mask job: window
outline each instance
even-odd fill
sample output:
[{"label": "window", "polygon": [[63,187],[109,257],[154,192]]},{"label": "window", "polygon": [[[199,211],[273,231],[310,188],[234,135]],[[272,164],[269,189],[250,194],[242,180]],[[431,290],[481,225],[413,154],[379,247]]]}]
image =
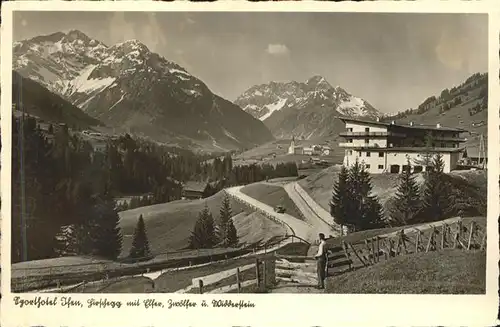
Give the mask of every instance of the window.
[{"label": "window", "polygon": [[367,164],[365,165],[366,169],[370,169],[370,164]]},{"label": "window", "polygon": [[445,143],[441,143],[441,147],[443,148],[446,147]]},{"label": "window", "polygon": [[365,132],[369,132],[369,128],[365,128]]},{"label": "window", "polygon": [[378,165],[378,169],[384,169],[384,165]]},{"label": "window", "polygon": [[384,153],[383,152],[379,152],[379,157],[384,157]]},{"label": "window", "polygon": [[366,154],[367,157],[370,157],[371,155],[370,151],[369,153],[368,151]]},{"label": "window", "polygon": [[369,144],[369,139],[365,139],[365,144]]},{"label": "window", "polygon": [[347,132],[352,132],[353,130],[353,128],[347,128]]},{"label": "window", "polygon": [[349,150],[348,154],[351,155],[352,155],[352,150]]},{"label": "window", "polygon": [[349,138],[348,143],[353,143],[353,141],[354,140],[350,139]]},{"label": "window", "polygon": [[419,173],[423,171],[423,167],[421,166],[415,166],[414,169],[414,173]]}]

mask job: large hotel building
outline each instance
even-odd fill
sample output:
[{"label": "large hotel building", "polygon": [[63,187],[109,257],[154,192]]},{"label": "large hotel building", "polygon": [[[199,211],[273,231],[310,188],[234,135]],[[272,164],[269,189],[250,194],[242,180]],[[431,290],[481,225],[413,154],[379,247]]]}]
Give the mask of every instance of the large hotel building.
[{"label": "large hotel building", "polygon": [[[345,124],[347,130],[339,135],[346,139],[340,146],[345,149],[344,165],[349,166],[355,163],[356,159],[365,165],[366,170],[371,173],[401,173],[406,166],[409,157],[414,172],[426,171],[427,167],[423,167],[421,162],[427,152],[441,153],[445,164],[443,172],[449,172],[456,167],[464,148],[459,145],[467,140],[460,135],[468,131],[462,129],[446,127],[439,124],[431,126],[412,124],[399,124],[392,122],[371,121],[356,119],[340,118]],[[432,147],[426,146],[426,136],[429,132],[433,141]]]}]

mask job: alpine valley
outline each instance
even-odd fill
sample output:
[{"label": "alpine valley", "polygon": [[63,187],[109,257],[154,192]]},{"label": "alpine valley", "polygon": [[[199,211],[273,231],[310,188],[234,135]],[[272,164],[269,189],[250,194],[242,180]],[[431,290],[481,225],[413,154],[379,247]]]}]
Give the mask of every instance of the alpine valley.
[{"label": "alpine valley", "polygon": [[[73,30],[67,33],[59,32],[14,43],[13,53],[14,59],[14,70],[22,76],[35,82],[82,110],[86,115],[103,122],[108,133],[119,131],[141,136],[170,145],[188,147],[194,150],[217,151],[226,151],[252,147],[272,140],[273,136],[263,123],[234,104],[211,92],[207,85],[178,65],[152,52],[143,44],[135,39],[111,46],[94,39],[79,31]],[[31,84],[40,93],[41,88]]]}]

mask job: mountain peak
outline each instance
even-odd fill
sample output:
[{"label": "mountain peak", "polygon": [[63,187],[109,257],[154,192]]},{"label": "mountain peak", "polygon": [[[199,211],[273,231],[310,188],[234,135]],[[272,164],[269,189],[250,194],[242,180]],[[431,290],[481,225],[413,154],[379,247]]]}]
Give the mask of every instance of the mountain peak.
[{"label": "mountain peak", "polygon": [[315,75],[311,77],[304,83],[310,87],[314,88],[318,88],[319,87],[327,89],[331,89],[332,87],[326,80],[323,76],[319,75]]},{"label": "mountain peak", "polygon": [[131,53],[129,52],[137,51],[140,53],[149,53],[150,51],[148,47],[137,39],[131,39],[121,43],[115,44],[113,48],[122,50],[126,53]]}]

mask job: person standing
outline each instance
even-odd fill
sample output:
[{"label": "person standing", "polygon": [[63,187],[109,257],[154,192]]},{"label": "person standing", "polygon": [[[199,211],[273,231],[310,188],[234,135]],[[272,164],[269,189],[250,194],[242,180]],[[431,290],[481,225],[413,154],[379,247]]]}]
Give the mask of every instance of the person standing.
[{"label": "person standing", "polygon": [[317,262],[317,272],[318,284],[317,288],[322,289],[324,289],[324,281],[326,277],[327,252],[326,245],[325,236],[323,233],[319,233],[319,242],[318,251],[316,255],[315,254],[315,258]]}]

